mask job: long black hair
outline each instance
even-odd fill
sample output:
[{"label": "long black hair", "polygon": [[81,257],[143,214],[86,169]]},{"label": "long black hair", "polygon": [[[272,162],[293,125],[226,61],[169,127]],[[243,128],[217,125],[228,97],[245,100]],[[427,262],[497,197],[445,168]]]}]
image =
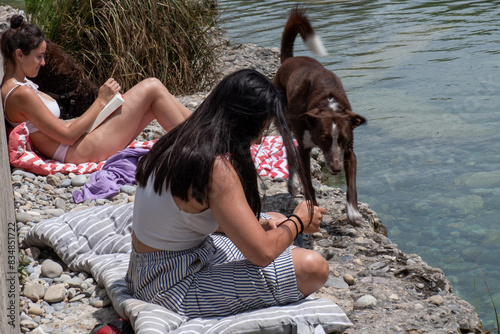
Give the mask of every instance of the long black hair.
[{"label": "long black hair", "polygon": [[[237,173],[242,184],[248,204],[256,215],[260,214],[261,204],[258,188],[258,176],[252,158],[250,150],[252,143],[262,132],[265,125],[273,121],[282,136],[283,142],[287,150],[288,162],[298,173],[301,183],[306,186],[305,178],[306,176],[293,141],[292,133],[287,124],[284,111],[284,97],[268,78],[255,70],[245,69],[234,72],[223,79],[189,118],[162,137],[140,161],[137,169],[136,180],[140,186],[145,186],[150,176],[154,175],[154,190],[159,194],[165,189],[170,188],[172,195],[188,202],[190,187],[194,199],[200,203],[209,205],[210,180],[215,159],[225,155]],[[310,189],[304,189],[305,199],[314,202],[314,192]]]},{"label": "long black hair", "polygon": [[11,25],[9,29],[2,33],[0,40],[0,48],[5,60],[14,63],[14,54],[15,50],[20,49],[24,55],[28,55],[34,49],[38,48],[41,43],[46,39],[41,29],[36,25],[26,22],[22,16],[16,14],[11,17],[10,23]]}]

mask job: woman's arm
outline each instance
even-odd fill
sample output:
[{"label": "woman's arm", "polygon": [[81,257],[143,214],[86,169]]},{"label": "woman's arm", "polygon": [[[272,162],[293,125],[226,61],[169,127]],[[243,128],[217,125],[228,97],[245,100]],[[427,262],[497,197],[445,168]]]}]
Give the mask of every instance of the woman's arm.
[{"label": "woman's arm", "polygon": [[8,102],[10,106],[26,119],[30,121],[42,132],[53,139],[64,144],[73,145],[86,131],[91,125],[99,113],[109,100],[119,91],[120,87],[116,81],[110,79],[100,88],[98,97],[87,111],[81,116],[71,122],[66,123],[54,116],[42,101],[35,91],[28,87],[23,86],[18,88],[15,93],[10,97]]},{"label": "woman's arm", "polygon": [[276,212],[266,212],[265,214],[269,216],[270,217],[266,219],[261,217],[259,221],[264,230],[270,230],[276,228],[280,225],[280,223],[284,222],[287,218],[286,216],[280,213]]},{"label": "woman's arm", "polygon": [[[276,228],[283,222],[288,218],[284,215],[280,213],[274,212],[266,212],[265,214],[269,216],[269,218],[264,218],[260,217],[259,222],[261,226],[265,231],[270,230]],[[219,226],[215,232],[220,233],[224,233],[224,232],[220,226]]]},{"label": "woman's arm", "polygon": [[[212,177],[210,195],[210,207],[221,228],[243,254],[254,264],[262,267],[266,266],[279,256],[293,241],[297,235],[296,228],[298,221],[287,220],[279,225],[279,227],[268,230],[264,230],[252,211],[247,202],[242,186],[234,169],[226,159],[220,158],[215,161]],[[298,214],[304,223],[306,233],[312,233],[318,231],[324,209],[316,206],[312,222],[309,218],[307,206],[303,201],[293,213]]]}]

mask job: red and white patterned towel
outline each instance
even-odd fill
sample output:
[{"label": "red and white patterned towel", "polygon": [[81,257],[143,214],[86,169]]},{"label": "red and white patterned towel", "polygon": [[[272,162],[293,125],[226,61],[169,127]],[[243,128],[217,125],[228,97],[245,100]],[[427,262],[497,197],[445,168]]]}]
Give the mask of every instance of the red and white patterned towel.
[{"label": "red and white patterned towel", "polygon": [[[11,165],[39,175],[45,175],[54,174],[58,172],[65,174],[73,173],[76,174],[88,174],[101,169],[105,161],[96,163],[92,162],[83,163],[79,164],[65,163],[50,159],[44,159],[32,151],[29,139],[29,132],[24,122],[14,128],[9,135],[9,143],[8,148],[9,154],[9,158]],[[151,148],[155,141],[148,141],[146,142],[132,142],[129,147]]]},{"label": "red and white patterned towel", "polygon": [[260,176],[267,176],[273,178],[283,178],[287,179],[289,175],[288,172],[288,167],[286,149],[283,144],[282,137],[280,136],[267,136],[262,138],[262,143],[259,145],[253,145],[251,148],[251,152],[254,159],[254,163]]},{"label": "red and white patterned towel", "polygon": [[[13,129],[9,135],[9,158],[11,165],[39,175],[45,175],[54,174],[58,172],[65,174],[73,173],[76,174],[88,174],[101,169],[105,162],[103,161],[98,163],[90,162],[80,164],[64,163],[55,160],[42,158],[32,151],[29,139],[29,132],[24,122]],[[263,138],[262,143],[251,147],[251,152],[254,159],[254,163],[259,175],[274,178],[288,178],[288,166],[286,158],[286,151],[280,136],[268,136]],[[133,148],[151,148],[156,141],[138,141],[130,144],[128,147]]]}]

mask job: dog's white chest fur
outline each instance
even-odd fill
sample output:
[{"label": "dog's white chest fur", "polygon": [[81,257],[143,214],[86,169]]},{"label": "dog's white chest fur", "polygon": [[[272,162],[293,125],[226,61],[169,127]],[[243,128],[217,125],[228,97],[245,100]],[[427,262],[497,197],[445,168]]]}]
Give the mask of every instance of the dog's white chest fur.
[{"label": "dog's white chest fur", "polygon": [[309,149],[310,149],[316,146],[312,140],[312,136],[310,131],[308,130],[306,130],[303,135],[302,142],[304,146],[304,148]]}]

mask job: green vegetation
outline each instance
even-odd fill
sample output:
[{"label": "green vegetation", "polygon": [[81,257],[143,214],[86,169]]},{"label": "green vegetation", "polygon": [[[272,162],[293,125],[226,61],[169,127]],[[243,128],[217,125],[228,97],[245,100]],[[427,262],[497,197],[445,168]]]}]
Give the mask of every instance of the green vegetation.
[{"label": "green vegetation", "polygon": [[18,267],[19,281],[21,284],[25,283],[26,279],[29,275],[27,270],[24,266],[29,264],[29,263],[26,256],[24,254],[20,253],[19,254]]},{"label": "green vegetation", "polygon": [[48,38],[60,46],[69,54],[80,62],[93,82],[99,85],[110,77],[117,79],[126,91],[139,81],[148,77],[157,77],[175,94],[188,94],[203,89],[213,83],[215,70],[215,61],[217,49],[212,31],[217,19],[217,6],[215,0],[163,0],[157,1],[143,0],[26,0],[26,9],[28,20],[41,26]]}]

